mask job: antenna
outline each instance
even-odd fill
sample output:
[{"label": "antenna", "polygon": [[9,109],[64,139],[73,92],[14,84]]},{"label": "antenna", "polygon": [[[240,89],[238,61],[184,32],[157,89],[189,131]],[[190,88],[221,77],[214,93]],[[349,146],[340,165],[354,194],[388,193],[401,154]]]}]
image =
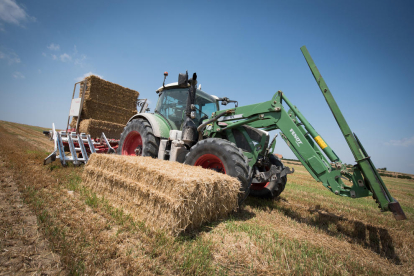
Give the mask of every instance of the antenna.
[{"label": "antenna", "polygon": [[167,75],[168,77],[168,72],[166,71],[165,70],[164,75],[163,88],[165,88],[165,82]]}]

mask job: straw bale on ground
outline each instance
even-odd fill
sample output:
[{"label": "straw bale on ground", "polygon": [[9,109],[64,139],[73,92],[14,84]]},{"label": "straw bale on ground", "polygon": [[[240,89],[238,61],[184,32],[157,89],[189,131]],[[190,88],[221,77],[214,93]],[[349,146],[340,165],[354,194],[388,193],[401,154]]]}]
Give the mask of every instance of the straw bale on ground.
[{"label": "straw bale on ground", "polygon": [[88,120],[83,120],[80,122],[79,131],[81,133],[86,133],[90,134],[92,138],[100,138],[102,133],[103,131],[108,139],[120,139],[120,136],[125,126],[121,124],[111,123],[111,122],[95,120],[91,119],[86,119]]},{"label": "straw bale on ground", "polygon": [[186,229],[194,229],[206,222],[210,222],[225,217],[232,211],[237,209],[240,185],[237,179],[217,172],[183,164],[146,157],[125,156],[109,154],[92,154],[82,176],[84,185],[91,188],[98,196],[103,197],[116,207],[121,208],[132,216],[135,220],[142,221],[153,230],[162,229],[168,233],[175,235]]}]

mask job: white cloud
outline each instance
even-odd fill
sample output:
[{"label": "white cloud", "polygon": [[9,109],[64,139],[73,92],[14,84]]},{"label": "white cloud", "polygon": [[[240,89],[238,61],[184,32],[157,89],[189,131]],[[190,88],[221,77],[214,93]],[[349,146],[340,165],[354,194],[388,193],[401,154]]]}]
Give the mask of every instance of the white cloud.
[{"label": "white cloud", "polygon": [[72,61],[72,57],[66,53],[65,53],[61,55],[60,54],[60,59],[63,63],[64,62]]},{"label": "white cloud", "polygon": [[60,46],[57,44],[52,43],[48,46],[46,47],[50,50],[56,51],[60,50]]},{"label": "white cloud", "polygon": [[[36,18],[29,16],[25,10],[20,6],[17,4],[15,0],[0,0],[0,20],[1,20],[7,23],[16,25],[24,27],[23,26],[22,22],[29,21],[36,21]],[[0,27],[3,31],[4,29],[1,25]]]},{"label": "white cloud", "polygon": [[86,58],[86,55],[81,55],[81,56],[80,58],[76,58],[74,62],[75,65],[78,65],[83,66],[83,62]]},{"label": "white cloud", "polygon": [[79,55],[78,54],[77,46],[75,45],[74,44],[74,48],[72,56],[73,56],[74,60],[74,64],[83,67],[84,63],[85,59],[86,61],[87,56],[83,54]]},{"label": "white cloud", "polygon": [[391,140],[388,142],[383,143],[386,145],[397,146],[401,146],[406,147],[414,145],[414,136],[410,137],[412,138],[403,138],[400,140]]},{"label": "white cloud", "polygon": [[103,79],[103,76],[101,76],[97,74],[91,72],[87,72],[89,73],[85,73],[83,76],[76,78],[75,77],[75,81],[79,82],[80,81],[81,81],[85,78],[91,75],[94,75],[102,79]]},{"label": "white cloud", "polygon": [[[60,55],[52,54],[50,54],[50,57],[54,60],[58,60],[62,62],[68,63],[72,63],[81,67],[83,67],[84,63],[84,62],[87,58],[87,56],[83,54],[78,54],[78,51],[76,45],[74,45],[73,52],[69,54],[66,52]],[[46,48],[53,51],[57,51],[60,50],[60,45],[52,43]],[[43,52],[42,55],[46,57],[48,55],[47,54]]]},{"label": "white cloud", "polygon": [[11,51],[4,52],[0,51],[0,59],[3,59],[7,61],[9,65],[16,63],[20,63],[21,61],[19,57],[15,52]]},{"label": "white cloud", "polygon": [[19,79],[24,79],[25,77],[22,73],[18,72],[14,72],[13,75],[14,78]]}]

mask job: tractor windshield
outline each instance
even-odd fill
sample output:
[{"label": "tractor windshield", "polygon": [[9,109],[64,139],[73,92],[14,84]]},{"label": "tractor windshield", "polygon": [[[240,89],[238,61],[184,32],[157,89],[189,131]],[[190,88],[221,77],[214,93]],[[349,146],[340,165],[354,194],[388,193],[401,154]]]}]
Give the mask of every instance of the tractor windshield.
[{"label": "tractor windshield", "polygon": [[[174,89],[164,90],[160,96],[158,100],[157,105],[155,111],[160,114],[168,120],[171,124],[174,129],[181,129],[181,126],[184,121],[186,114],[185,115],[188,93],[188,89],[184,88],[179,89]],[[195,106],[196,108],[196,116],[193,120],[196,125],[200,125],[203,120],[208,118],[211,116],[212,112],[216,112],[218,109],[218,105],[215,99],[211,96],[202,91],[197,89],[196,92]]]}]

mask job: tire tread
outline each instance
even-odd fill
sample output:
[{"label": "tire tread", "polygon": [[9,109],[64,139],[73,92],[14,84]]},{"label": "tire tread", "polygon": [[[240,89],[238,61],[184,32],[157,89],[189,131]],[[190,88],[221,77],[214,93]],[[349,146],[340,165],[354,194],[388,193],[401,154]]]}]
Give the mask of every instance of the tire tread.
[{"label": "tire tread", "polygon": [[118,154],[122,155],[122,148],[123,142],[125,138],[129,132],[135,130],[140,132],[143,142],[143,149],[142,156],[150,156],[154,158],[158,157],[159,142],[159,138],[155,137],[152,127],[147,120],[140,118],[132,120],[126,124],[120,138],[118,150]]},{"label": "tire tread", "polygon": [[185,160],[186,164],[194,165],[194,164],[198,157],[204,155],[203,151],[207,150],[212,148],[224,152],[224,155],[229,157],[228,159],[232,161],[234,169],[234,172],[232,176],[238,178],[241,184],[241,190],[245,192],[244,195],[239,197],[239,206],[246,199],[249,193],[251,180],[249,174],[249,167],[247,159],[241,150],[235,144],[230,142],[230,141],[218,138],[208,138],[198,142],[198,143],[193,146],[187,154]]}]

